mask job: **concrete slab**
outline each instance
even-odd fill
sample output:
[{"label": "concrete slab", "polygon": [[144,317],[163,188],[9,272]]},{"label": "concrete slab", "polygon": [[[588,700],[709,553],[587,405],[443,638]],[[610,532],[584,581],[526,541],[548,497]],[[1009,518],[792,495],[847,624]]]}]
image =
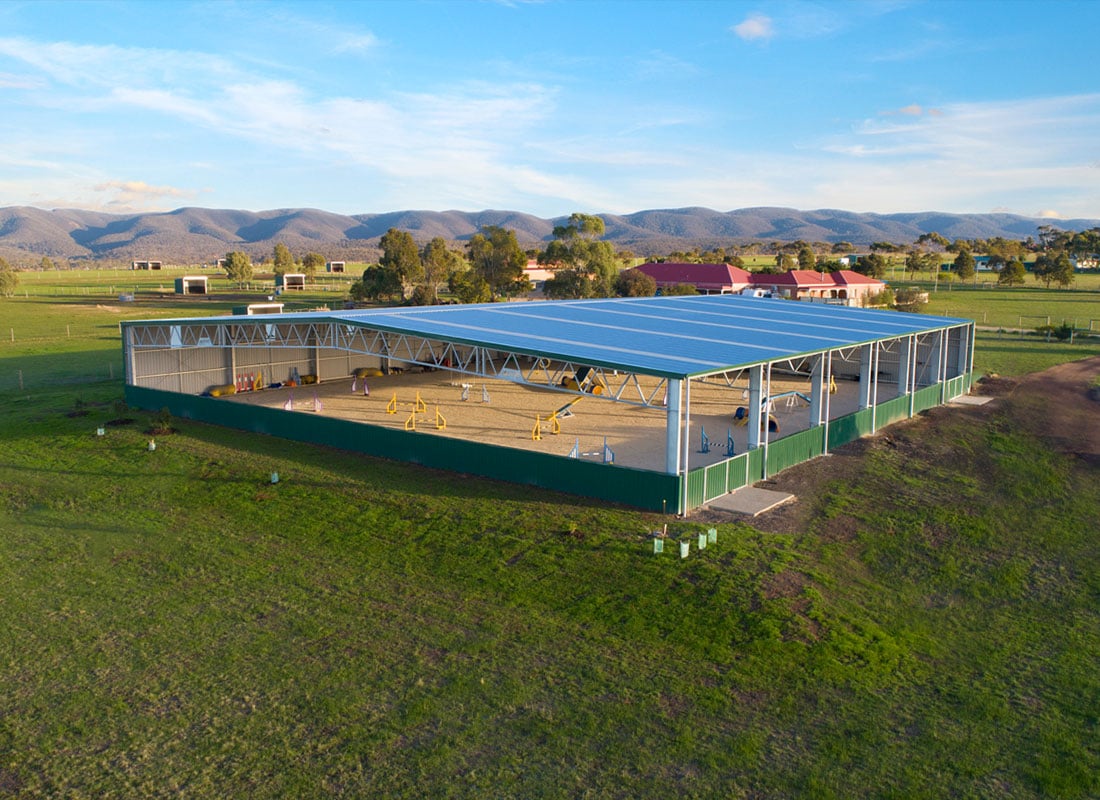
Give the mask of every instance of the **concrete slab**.
[{"label": "concrete slab", "polygon": [[958,405],[983,406],[996,398],[988,396],[962,395],[949,401],[948,405]]},{"label": "concrete slab", "polygon": [[787,493],[747,486],[709,502],[706,507],[713,510],[741,514],[752,517],[756,516],[772,509],[782,504],[796,499],[795,495]]}]

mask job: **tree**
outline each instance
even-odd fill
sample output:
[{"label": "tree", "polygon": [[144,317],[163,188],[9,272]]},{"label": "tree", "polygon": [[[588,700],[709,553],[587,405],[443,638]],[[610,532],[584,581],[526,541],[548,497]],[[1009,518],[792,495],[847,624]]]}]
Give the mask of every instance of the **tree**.
[{"label": "tree", "polygon": [[394,270],[380,265],[373,265],[364,270],[361,282],[361,295],[365,299],[377,302],[392,302],[395,298],[400,299],[404,298],[403,286],[399,276]]},{"label": "tree", "polygon": [[525,253],[519,246],[514,232],[497,226],[486,226],[473,236],[468,244],[469,261],[474,272],[483,279],[489,288],[490,299],[495,299],[499,296],[511,297],[530,290],[530,284],[524,273],[527,261]]},{"label": "tree", "polygon": [[873,253],[867,256],[861,256],[853,267],[853,271],[873,278],[880,279],[885,277],[889,263],[886,257],[879,253]]},{"label": "tree", "polygon": [[630,269],[620,272],[615,282],[615,294],[622,297],[644,297],[653,296],[656,292],[656,282],[652,277],[637,269]]},{"label": "tree", "polygon": [[1043,225],[1038,227],[1038,231],[1040,243],[1043,249],[1048,250],[1061,250],[1067,246],[1072,237],[1071,233],[1062,230],[1049,225]]},{"label": "tree", "polygon": [[968,248],[960,250],[953,263],[954,271],[960,280],[968,280],[974,276],[976,272],[976,262]]},{"label": "tree", "polygon": [[455,271],[461,264],[461,257],[456,253],[448,248],[445,240],[441,237],[434,237],[422,250],[420,256],[423,274],[423,286],[432,303],[437,302],[439,290],[447,281],[449,275]]},{"label": "tree", "polygon": [[462,303],[481,303],[490,301],[493,296],[488,282],[472,268],[459,268],[452,272],[448,278],[448,290]]},{"label": "tree", "polygon": [[567,225],[555,226],[553,230],[554,239],[567,240],[578,238],[593,240],[600,238],[605,233],[605,224],[601,217],[576,212],[570,215]]},{"label": "tree", "polygon": [[54,270],[58,267],[48,256],[44,256],[40,263],[40,270]]},{"label": "tree", "polygon": [[1006,286],[1022,285],[1025,281],[1026,272],[1023,264],[1018,259],[1012,259],[1005,264],[1001,269],[998,276],[998,284]]},{"label": "tree", "polygon": [[921,235],[916,241],[917,247],[922,247],[929,244],[936,245],[945,249],[951,244],[947,239],[937,232],[929,232]]},{"label": "tree", "polygon": [[900,311],[913,312],[919,312],[928,302],[928,293],[913,287],[907,287],[897,291],[895,295],[895,308]]},{"label": "tree", "polygon": [[811,247],[807,243],[799,249],[797,257],[798,263],[798,268],[804,270],[814,270],[816,267],[816,257]]},{"label": "tree", "polygon": [[294,262],[293,257],[288,247],[284,244],[280,242],[275,244],[273,252],[273,268],[274,274],[279,275],[285,274],[293,270]]},{"label": "tree", "polygon": [[397,276],[406,292],[421,281],[424,273],[419,251],[411,234],[391,227],[382,237],[379,243],[383,253],[379,263],[382,267],[391,271]]},{"label": "tree", "polygon": [[913,250],[908,253],[905,263],[906,270],[912,273],[920,271],[930,271],[938,269],[939,263],[939,257],[931,253],[923,253],[917,250]]},{"label": "tree", "polygon": [[251,280],[253,273],[253,267],[250,257],[245,253],[241,251],[233,251],[228,253],[225,258],[225,268],[228,279],[239,285]]},{"label": "tree", "polygon": [[687,283],[682,283],[667,287],[663,287],[660,291],[663,296],[689,296],[698,294],[698,290],[695,285]]},{"label": "tree", "polygon": [[784,252],[778,253],[775,260],[777,268],[782,272],[788,272],[796,267],[796,262],[790,253]]},{"label": "tree", "polygon": [[584,271],[573,268],[565,268],[557,271],[553,277],[548,279],[544,282],[543,291],[546,297],[552,299],[579,299],[593,296],[593,283]]},{"label": "tree", "polygon": [[7,297],[13,296],[18,286],[19,282],[18,274],[5,259],[0,258],[0,296]]},{"label": "tree", "polygon": [[610,244],[598,240],[605,230],[603,220],[598,217],[574,212],[569,219],[569,224],[555,227],[553,231],[554,239],[539,256],[539,264],[570,271],[562,276],[560,281],[555,279],[548,280],[544,290],[549,297],[574,298],[597,296],[606,297],[613,293],[615,280],[619,271],[619,260]]},{"label": "tree", "polygon": [[1052,281],[1063,287],[1069,286],[1074,281],[1074,270],[1073,265],[1065,251],[1060,250],[1041,254],[1036,260],[1033,266],[1033,273],[1037,280],[1042,280],[1048,289]]},{"label": "tree", "polygon": [[326,259],[322,255],[315,252],[310,252],[305,255],[302,260],[302,270],[308,280],[312,282],[317,272],[325,267]]}]

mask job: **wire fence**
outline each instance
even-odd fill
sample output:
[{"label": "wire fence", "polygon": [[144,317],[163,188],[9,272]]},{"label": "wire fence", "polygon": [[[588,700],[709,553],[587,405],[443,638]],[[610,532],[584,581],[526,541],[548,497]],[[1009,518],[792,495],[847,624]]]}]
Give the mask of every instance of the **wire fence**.
[{"label": "wire fence", "polygon": [[37,370],[9,369],[0,370],[0,393],[32,391],[38,389],[78,386],[117,381],[121,389],[121,366],[109,363],[96,366],[89,366],[85,372],[46,373]]}]

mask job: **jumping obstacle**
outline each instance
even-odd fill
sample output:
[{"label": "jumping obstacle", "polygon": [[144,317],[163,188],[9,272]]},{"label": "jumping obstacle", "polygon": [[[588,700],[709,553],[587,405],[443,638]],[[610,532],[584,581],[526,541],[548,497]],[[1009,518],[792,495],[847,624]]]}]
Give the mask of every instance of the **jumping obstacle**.
[{"label": "jumping obstacle", "polygon": [[[554,435],[560,434],[561,429],[557,414],[555,413],[546,417],[545,421],[550,424],[550,433]],[[536,421],[532,431],[532,439],[537,441],[542,439],[542,424],[543,420],[540,416],[536,415]]]},{"label": "jumping obstacle", "polygon": [[461,384],[462,390],[460,401],[469,401],[469,392],[472,385],[468,383]]},{"label": "jumping obstacle", "polygon": [[322,412],[323,408],[322,402],[316,393],[314,393],[313,402],[313,411],[316,413]]},{"label": "jumping obstacle", "polygon": [[482,398],[481,402],[486,404],[490,403],[490,398],[487,386],[483,385],[482,390]]},{"label": "jumping obstacle", "polygon": [[555,411],[551,416],[563,418],[568,418],[574,416],[571,407],[584,398],[582,397],[576,397],[565,404]]},{"label": "jumping obstacle", "polygon": [[[420,411],[414,408],[404,423],[404,429],[407,431],[416,431],[416,419],[418,413],[426,413],[426,410]],[[437,405],[435,408],[435,426],[437,430],[446,430],[446,419],[441,413]]]},{"label": "jumping obstacle", "polygon": [[701,426],[700,430],[701,434],[701,442],[700,453],[704,454],[709,453],[710,449],[710,443],[709,438],[706,433],[704,428]]},{"label": "jumping obstacle", "polygon": [[575,443],[574,448],[569,452],[569,457],[574,458],[599,458],[603,463],[608,464],[614,463],[615,453],[607,444],[607,438],[605,435],[602,449],[593,451],[579,451],[579,438]]},{"label": "jumping obstacle", "polygon": [[811,405],[811,399],[804,393],[796,391],[787,391],[772,396],[771,401],[777,401],[781,399],[786,399],[786,408],[794,408],[797,404],[799,399],[803,400],[807,405]]},{"label": "jumping obstacle", "polygon": [[727,441],[726,458],[732,458],[736,453],[734,441],[732,435],[731,429],[727,428]]},{"label": "jumping obstacle", "polygon": [[398,402],[396,391],[387,405],[386,409],[386,413],[391,414],[395,414],[399,405],[412,408],[414,413],[426,413],[427,408],[418,391],[413,402]]}]

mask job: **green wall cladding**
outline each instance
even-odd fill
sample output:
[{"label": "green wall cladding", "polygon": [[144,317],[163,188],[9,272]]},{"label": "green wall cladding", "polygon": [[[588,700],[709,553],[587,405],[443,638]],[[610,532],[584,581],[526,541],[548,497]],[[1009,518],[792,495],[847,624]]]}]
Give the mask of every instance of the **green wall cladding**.
[{"label": "green wall cladding", "polygon": [[823,453],[824,426],[820,426],[792,434],[767,444],[767,474],[772,475],[794,465],[813,458]]},{"label": "green wall cladding", "polygon": [[[310,414],[304,414],[127,385],[126,400],[131,405],[152,410],[167,407],[176,416],[300,441],[320,444],[380,457],[586,496],[655,511],[675,512],[679,508],[681,483],[676,476],[454,439],[425,433],[399,431]],[[914,414],[939,405],[944,390],[949,399],[969,391],[974,375],[968,374],[917,391],[829,422],[827,449],[837,448],[892,423],[908,418],[911,400]],[[765,478],[765,448],[761,447],[687,474],[685,491],[687,510],[697,508],[724,494]],[[803,431],[769,442],[767,450],[767,476],[824,453],[824,426]]]},{"label": "green wall cladding", "polygon": [[678,510],[680,481],[677,476],[467,441],[420,432],[399,431],[319,415],[290,412],[218,399],[126,386],[126,401],[132,406],[153,410],[167,407],[174,416],[304,442],[313,443],[389,459],[585,496],[654,511]]},{"label": "green wall cladding", "polygon": [[[687,483],[687,504],[689,510],[709,502],[719,496],[764,479],[765,448],[761,447],[723,462],[691,471]],[[878,404],[874,409],[866,409],[830,421],[828,429],[828,449],[839,447],[893,423],[908,418],[911,398],[908,394]],[[767,449],[767,475],[771,476],[789,467],[820,455],[825,451],[824,426],[799,432],[770,442]],[[939,405],[942,387],[937,385],[919,390],[912,398],[915,413]],[[972,382],[972,374],[951,378],[946,387],[949,398],[968,391]]]}]

